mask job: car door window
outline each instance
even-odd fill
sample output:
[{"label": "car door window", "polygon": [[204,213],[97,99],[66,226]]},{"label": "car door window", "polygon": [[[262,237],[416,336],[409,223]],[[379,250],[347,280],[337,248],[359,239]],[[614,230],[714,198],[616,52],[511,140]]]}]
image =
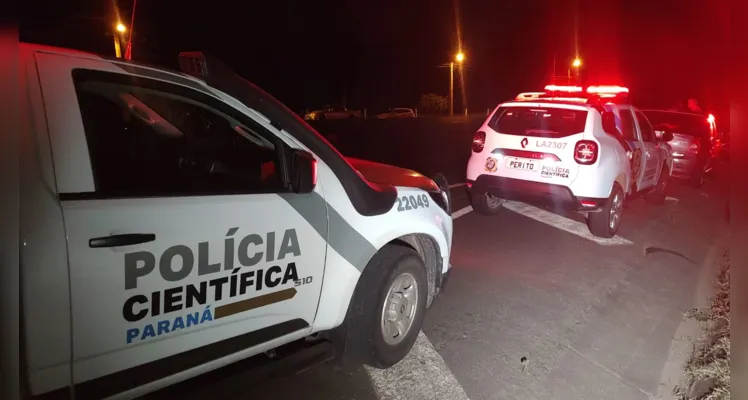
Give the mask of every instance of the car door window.
[{"label": "car door window", "polygon": [[282,145],[278,139],[256,122],[219,101],[201,93],[164,83],[148,84],[149,80],[139,78],[130,82],[118,82],[113,76],[96,71],[76,70],[73,74],[79,105],[87,139],[97,194],[106,197],[137,197],[203,195],[280,192],[286,187],[280,157]]},{"label": "car door window", "polygon": [[636,133],[634,118],[630,110],[626,109],[621,109],[620,112],[622,131],[623,139],[629,141],[634,141],[638,140]]},{"label": "car door window", "polygon": [[636,118],[639,125],[643,141],[648,142],[656,142],[656,137],[654,131],[651,124],[647,118],[640,112],[636,112]]}]

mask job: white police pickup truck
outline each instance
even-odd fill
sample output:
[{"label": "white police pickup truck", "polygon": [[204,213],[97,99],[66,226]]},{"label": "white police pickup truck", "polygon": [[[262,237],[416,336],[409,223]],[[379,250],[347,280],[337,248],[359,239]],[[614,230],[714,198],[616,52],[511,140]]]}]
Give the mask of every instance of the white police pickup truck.
[{"label": "white police pickup truck", "polygon": [[582,87],[547,85],[545,95],[517,99],[499,105],[474,135],[471,156],[467,168],[467,185],[470,191],[473,209],[488,216],[497,213],[505,199],[510,198],[543,202],[552,201],[555,206],[587,213],[588,228],[593,235],[606,238],[613,237],[619,229],[624,199],[635,194],[645,194],[648,201],[654,204],[663,204],[665,197],[665,188],[672,169],[673,158],[668,143],[673,137],[672,133],[666,133],[661,140],[657,138],[651,125],[642,112],[627,103],[628,88],[617,86],[589,86],[586,90]]},{"label": "white police pickup truck", "polygon": [[29,394],[81,398],[134,397],[290,343],[308,343],[295,356],[316,345],[373,366],[386,369],[404,357],[414,344],[426,311],[448,275],[452,228],[448,184],[441,174],[435,181],[414,172],[380,164],[345,158],[300,118],[263,91],[200,52],[180,54],[181,73],[60,48],[21,43],[21,101],[24,126],[21,136],[21,245],[23,370]]}]

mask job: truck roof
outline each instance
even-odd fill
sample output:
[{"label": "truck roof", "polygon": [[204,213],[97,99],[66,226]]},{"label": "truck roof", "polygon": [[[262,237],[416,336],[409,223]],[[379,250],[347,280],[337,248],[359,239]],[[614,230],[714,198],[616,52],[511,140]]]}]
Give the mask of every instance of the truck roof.
[{"label": "truck roof", "polygon": [[168,68],[161,66],[138,61],[126,60],[113,57],[100,55],[90,52],[67,48],[46,45],[27,42],[20,42],[19,47],[20,53],[28,55],[39,52],[94,60],[107,61],[121,66],[134,65],[150,69],[157,70],[161,72],[176,76],[183,79],[188,79],[197,82],[202,82],[199,78]]}]

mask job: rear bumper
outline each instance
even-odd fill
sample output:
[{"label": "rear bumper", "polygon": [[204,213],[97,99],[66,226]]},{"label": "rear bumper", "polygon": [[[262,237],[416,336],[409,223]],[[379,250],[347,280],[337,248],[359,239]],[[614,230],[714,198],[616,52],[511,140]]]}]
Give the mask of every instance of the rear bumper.
[{"label": "rear bumper", "polygon": [[576,197],[567,186],[520,180],[510,178],[488,175],[481,175],[474,181],[468,180],[467,185],[472,193],[490,193],[501,198],[539,204],[548,204],[568,210],[581,211],[598,211],[607,204],[608,198]]},{"label": "rear bumper", "polygon": [[690,177],[697,168],[700,168],[703,164],[703,160],[697,157],[673,157],[673,169],[671,172],[672,177],[686,178]]}]

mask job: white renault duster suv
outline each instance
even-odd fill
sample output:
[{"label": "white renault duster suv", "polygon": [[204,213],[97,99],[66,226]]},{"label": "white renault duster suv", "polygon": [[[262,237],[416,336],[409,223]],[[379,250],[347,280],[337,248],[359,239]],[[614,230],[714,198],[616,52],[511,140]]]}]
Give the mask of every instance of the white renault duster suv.
[{"label": "white renault duster suv", "polygon": [[467,167],[467,184],[471,194],[473,208],[481,214],[490,215],[498,213],[504,199],[513,198],[528,201],[551,201],[557,206],[586,213],[590,232],[597,236],[607,238],[614,236],[618,229],[626,197],[637,193],[646,194],[650,202],[661,205],[664,201],[666,183],[672,169],[672,158],[667,141],[672,139],[672,134],[666,134],[661,141],[656,138],[651,125],[640,111],[625,102],[628,89],[615,86],[590,86],[585,93],[583,87],[561,87],[548,85],[546,95],[503,103],[498,106],[474,135],[471,157]]},{"label": "white renault duster suv", "polygon": [[442,175],[436,182],[415,172],[381,164],[346,159],[306,123],[272,97],[202,53],[181,53],[179,62],[185,74],[71,50],[22,43],[20,49],[22,129],[21,136],[21,248],[23,369],[29,394],[81,398],[134,397],[248,357],[295,342],[294,361],[324,360],[343,350],[353,359],[384,369],[405,357],[416,339],[425,313],[448,275],[452,230],[448,185]]}]

